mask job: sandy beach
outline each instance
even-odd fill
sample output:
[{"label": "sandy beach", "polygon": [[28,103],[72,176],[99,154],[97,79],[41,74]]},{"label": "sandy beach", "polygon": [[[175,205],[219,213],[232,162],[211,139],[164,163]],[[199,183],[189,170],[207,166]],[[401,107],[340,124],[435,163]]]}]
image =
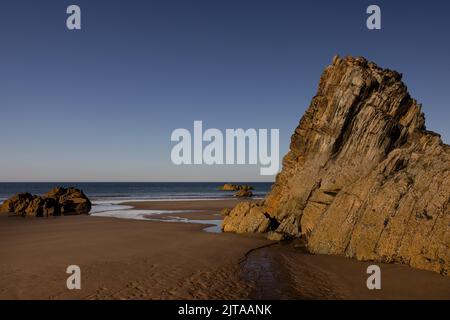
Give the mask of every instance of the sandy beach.
[{"label": "sandy beach", "polygon": [[[415,269],[400,265],[382,265],[382,290],[369,291],[366,286],[366,267],[371,264],[333,256],[310,255],[294,242],[281,244],[256,236],[204,232],[207,225],[203,224],[132,220],[82,215],[47,218],[22,218],[1,214],[0,222],[0,299],[251,299],[255,298],[268,299],[450,299],[450,279],[434,273]],[[190,219],[205,220],[218,220],[220,209],[233,206],[238,200],[190,201],[155,201],[126,204],[141,210],[181,210],[190,211],[176,214]],[[67,290],[66,285],[66,268],[70,265],[77,265],[81,267],[82,290]],[[165,219],[167,215],[159,215],[159,219]]]}]

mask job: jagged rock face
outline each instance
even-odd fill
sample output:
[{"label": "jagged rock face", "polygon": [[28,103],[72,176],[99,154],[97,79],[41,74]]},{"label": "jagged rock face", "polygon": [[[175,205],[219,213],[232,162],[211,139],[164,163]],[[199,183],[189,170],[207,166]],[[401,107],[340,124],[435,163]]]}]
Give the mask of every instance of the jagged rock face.
[{"label": "jagged rock face", "polygon": [[42,197],[28,193],[20,193],[5,201],[0,207],[0,212],[11,213],[24,216],[31,216],[42,217],[55,216],[63,214],[81,214],[88,213],[91,209],[91,203],[81,190],[74,188],[55,188]]},{"label": "jagged rock face", "polygon": [[[399,73],[382,69],[362,58],[343,58],[335,57],[332,65],[326,68],[321,78],[317,95],[313,99],[291,139],[290,151],[283,160],[283,167],[271,191],[259,209],[266,217],[258,230],[307,239],[308,249],[314,253],[343,255],[363,260],[405,263],[415,267],[450,275],[450,147],[442,143],[439,135],[425,130],[425,120],[419,104],[410,97]],[[224,219],[224,231],[245,232],[257,229],[253,224],[248,230],[243,222],[250,220],[250,211],[238,206]]]}]

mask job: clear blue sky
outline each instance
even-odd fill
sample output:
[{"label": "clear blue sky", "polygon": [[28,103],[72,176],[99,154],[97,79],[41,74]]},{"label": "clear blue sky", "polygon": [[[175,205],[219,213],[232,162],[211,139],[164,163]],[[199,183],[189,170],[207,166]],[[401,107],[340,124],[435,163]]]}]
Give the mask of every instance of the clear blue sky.
[{"label": "clear blue sky", "polygon": [[[422,103],[428,129],[439,132],[446,143],[450,142],[450,80],[450,1],[437,1],[290,1],[274,0],[136,1],[64,0],[43,1],[2,0],[0,4],[0,181],[270,181],[274,177],[260,177],[258,166],[174,166],[170,159],[170,133],[177,128],[192,128],[193,120],[202,120],[206,128],[280,128],[281,156],[287,152],[290,136],[314,94],[322,71],[335,54],[364,56],[382,66],[401,71],[412,96]],[[77,3],[82,9],[82,30],[74,32],[66,30],[66,6]],[[371,4],[379,4],[382,10],[382,31],[366,30],[366,7]]]}]

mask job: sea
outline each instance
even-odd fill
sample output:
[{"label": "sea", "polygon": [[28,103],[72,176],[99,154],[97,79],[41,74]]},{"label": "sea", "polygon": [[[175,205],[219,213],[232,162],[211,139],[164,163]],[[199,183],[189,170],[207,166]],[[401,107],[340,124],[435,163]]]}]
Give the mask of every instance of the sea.
[{"label": "sea", "polygon": [[[174,211],[162,210],[135,210],[133,207],[121,204],[122,202],[143,201],[158,201],[167,200],[171,201],[194,200],[212,200],[229,199],[233,198],[233,192],[218,190],[225,183],[217,182],[87,182],[83,183],[77,182],[50,182],[28,183],[18,182],[16,183],[0,183],[0,203],[14,195],[21,192],[27,192],[38,195],[42,195],[55,187],[74,187],[80,189],[86,194],[93,204],[90,215],[119,218],[146,220],[152,220],[153,216],[155,220],[159,214],[167,213],[174,214],[174,219],[164,221],[199,223],[203,222],[199,220],[190,220],[183,218],[181,210]],[[258,182],[233,182],[233,184],[242,184],[254,186],[253,194],[256,199],[264,197],[270,190],[272,183]],[[209,223],[213,222],[217,226],[205,229],[205,231],[216,232],[219,228],[219,220],[216,221],[210,220]]]},{"label": "sea", "polygon": [[[225,199],[233,197],[233,193],[219,190],[219,189],[225,183],[198,182],[111,182],[88,182],[84,183],[74,182],[67,182],[21,183],[0,183],[0,202],[20,192],[28,192],[32,194],[42,195],[55,187],[75,187],[80,189],[94,202],[112,202],[116,203],[128,201],[146,201],[169,200],[192,200],[215,199]],[[233,184],[244,184],[254,186],[253,192],[255,197],[264,197],[270,189],[272,183],[252,182],[237,182]]]}]

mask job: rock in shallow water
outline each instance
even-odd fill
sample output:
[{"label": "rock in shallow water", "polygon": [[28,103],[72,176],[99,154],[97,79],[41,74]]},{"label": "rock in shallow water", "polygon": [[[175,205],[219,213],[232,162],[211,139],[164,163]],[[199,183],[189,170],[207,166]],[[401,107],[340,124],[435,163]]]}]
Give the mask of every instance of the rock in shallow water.
[{"label": "rock in shallow water", "polygon": [[223,230],[235,232],[267,232],[272,231],[292,237],[306,238],[308,250],[315,253],[344,255],[362,260],[373,260],[387,262],[396,262],[449,275],[450,257],[450,147],[442,142],[439,135],[425,130],[425,119],[420,106],[409,94],[398,72],[382,69],[362,58],[335,58],[332,65],[326,68],[321,78],[318,91],[291,138],[290,152],[284,157],[282,171],[278,175],[273,188],[257,211],[250,205],[238,204],[224,220]]},{"label": "rock in shallow water", "polygon": [[55,188],[43,196],[32,195],[29,193],[20,193],[5,201],[0,207],[0,212],[9,213],[13,213],[25,216],[35,216],[39,217],[46,216],[54,216],[64,214],[86,214],[90,212],[91,208],[91,202],[81,190],[74,188]]},{"label": "rock in shallow water", "polygon": [[252,197],[253,195],[253,193],[249,190],[240,190],[234,194],[234,197],[241,198]]},{"label": "rock in shallow water", "polygon": [[248,185],[228,184],[228,183],[220,187],[219,186],[219,190],[226,191],[239,191],[243,190],[245,191],[254,190],[254,188],[252,186]]}]

